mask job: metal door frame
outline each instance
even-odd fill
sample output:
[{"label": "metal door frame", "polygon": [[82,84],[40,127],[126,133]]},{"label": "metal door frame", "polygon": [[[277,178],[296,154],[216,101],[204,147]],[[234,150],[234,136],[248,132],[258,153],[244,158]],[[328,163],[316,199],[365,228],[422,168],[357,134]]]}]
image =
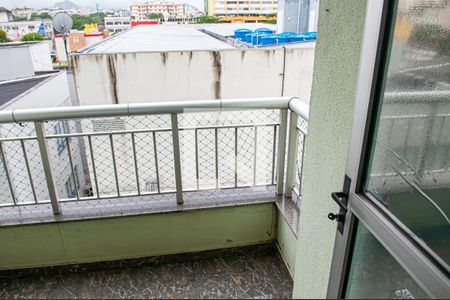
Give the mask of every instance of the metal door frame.
[{"label": "metal door frame", "polygon": [[375,123],[377,119],[377,107],[383,87],[390,52],[393,29],[396,13],[397,1],[387,0],[367,0],[365,26],[364,31],[354,115],[346,169],[346,175],[351,178],[351,183],[348,201],[348,211],[345,217],[343,235],[336,231],[336,235],[328,289],[327,298],[344,298],[348,272],[354,240],[356,222],[362,222],[375,237],[429,296],[439,298],[447,298],[450,294],[450,273],[447,265],[422,242],[417,239],[398,219],[369,195],[363,192],[363,183],[367,161]]}]

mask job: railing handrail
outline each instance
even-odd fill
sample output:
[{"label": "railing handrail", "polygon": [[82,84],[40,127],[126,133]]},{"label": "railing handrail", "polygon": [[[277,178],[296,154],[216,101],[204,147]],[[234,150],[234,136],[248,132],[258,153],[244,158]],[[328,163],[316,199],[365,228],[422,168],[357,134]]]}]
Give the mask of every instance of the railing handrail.
[{"label": "railing handrail", "polygon": [[119,104],[103,105],[75,106],[29,109],[17,109],[0,111],[0,123],[14,123],[57,120],[90,118],[113,117],[162,114],[183,113],[228,110],[255,109],[284,109],[289,108],[305,120],[308,118],[308,105],[295,97],[266,97],[264,98],[232,99],[202,100],[159,102]]}]

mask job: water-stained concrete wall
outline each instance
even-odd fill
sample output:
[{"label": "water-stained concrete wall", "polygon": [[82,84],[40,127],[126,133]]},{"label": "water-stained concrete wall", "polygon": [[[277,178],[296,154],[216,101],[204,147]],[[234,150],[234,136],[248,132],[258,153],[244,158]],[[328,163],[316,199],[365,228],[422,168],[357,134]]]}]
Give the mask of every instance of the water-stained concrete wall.
[{"label": "water-stained concrete wall", "polygon": [[313,43],[310,48],[270,49],[238,49],[218,51],[187,51],[107,54],[79,54],[71,57],[79,99],[81,105],[184,100],[279,96],[283,94],[287,96],[297,96],[308,100],[311,86],[314,55]]}]

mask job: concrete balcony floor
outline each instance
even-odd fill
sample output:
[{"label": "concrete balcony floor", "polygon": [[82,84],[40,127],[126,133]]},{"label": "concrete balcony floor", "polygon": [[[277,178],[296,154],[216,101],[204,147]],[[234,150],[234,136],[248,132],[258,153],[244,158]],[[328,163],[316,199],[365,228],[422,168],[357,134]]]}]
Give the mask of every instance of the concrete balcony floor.
[{"label": "concrete balcony floor", "polygon": [[67,266],[7,271],[0,271],[0,298],[185,298],[291,298],[292,290],[292,280],[279,254],[275,244],[270,243],[260,245],[166,256]]}]

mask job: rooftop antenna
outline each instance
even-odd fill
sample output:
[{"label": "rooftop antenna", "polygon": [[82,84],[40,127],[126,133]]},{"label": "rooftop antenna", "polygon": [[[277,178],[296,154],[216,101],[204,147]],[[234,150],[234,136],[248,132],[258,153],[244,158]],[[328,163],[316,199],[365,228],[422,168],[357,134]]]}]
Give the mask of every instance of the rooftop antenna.
[{"label": "rooftop antenna", "polygon": [[64,12],[59,12],[54,15],[53,20],[53,26],[56,31],[60,32],[63,38],[65,52],[68,62],[67,39],[67,35],[70,31],[72,29],[73,23],[72,17],[68,14]]}]

